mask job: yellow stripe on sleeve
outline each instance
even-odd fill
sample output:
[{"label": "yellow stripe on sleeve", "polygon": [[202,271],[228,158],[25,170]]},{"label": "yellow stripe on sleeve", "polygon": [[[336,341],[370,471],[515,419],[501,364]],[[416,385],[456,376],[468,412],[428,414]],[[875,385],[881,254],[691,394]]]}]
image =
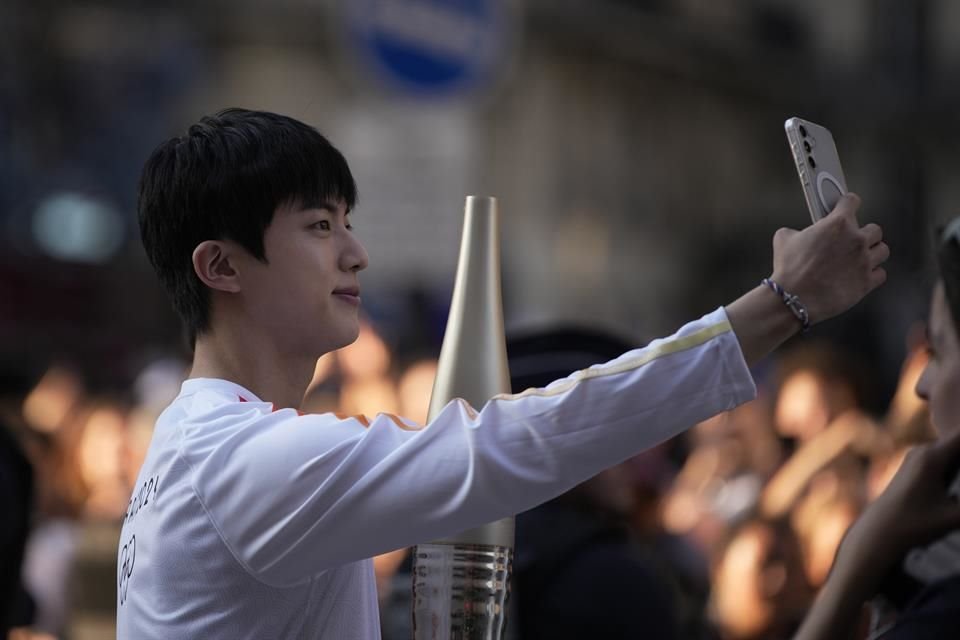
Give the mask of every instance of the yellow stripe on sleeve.
[{"label": "yellow stripe on sleeve", "polygon": [[655,348],[647,350],[635,357],[609,367],[592,367],[573,373],[566,382],[548,388],[530,388],[518,394],[502,394],[495,396],[492,400],[515,400],[530,396],[548,397],[564,393],[585,380],[619,374],[636,369],[662,357],[695,348],[724,333],[733,331],[729,321],[725,320],[716,324],[705,327],[690,335],[664,341]]}]

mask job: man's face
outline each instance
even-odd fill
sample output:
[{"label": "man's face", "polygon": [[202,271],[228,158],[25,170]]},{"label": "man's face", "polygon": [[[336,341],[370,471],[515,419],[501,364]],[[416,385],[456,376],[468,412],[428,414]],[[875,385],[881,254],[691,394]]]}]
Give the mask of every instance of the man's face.
[{"label": "man's face", "polygon": [[351,231],[348,212],[343,202],[330,202],[318,208],[285,206],[278,209],[264,236],[266,264],[244,252],[237,264],[241,279],[243,312],[254,319],[257,327],[264,327],[282,351],[314,357],[349,344],[357,338],[359,327],[358,313],[360,304],[358,272],[367,267],[369,256]]},{"label": "man's face", "polygon": [[928,332],[928,338],[930,346],[930,359],[917,384],[916,390],[918,395],[928,401],[930,414],[933,425],[942,436],[960,429],[960,346],[953,321],[946,300],[942,281],[935,288],[931,305]]}]

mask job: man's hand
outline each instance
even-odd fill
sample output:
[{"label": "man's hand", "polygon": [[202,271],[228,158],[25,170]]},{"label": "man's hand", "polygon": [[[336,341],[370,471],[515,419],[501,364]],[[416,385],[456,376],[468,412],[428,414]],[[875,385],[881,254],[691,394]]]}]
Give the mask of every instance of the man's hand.
[{"label": "man's hand", "polygon": [[[881,265],[889,258],[889,249],[882,239],[882,229],[873,223],[860,228],[855,215],[861,201],[855,194],[848,194],[842,198],[835,209],[826,217],[801,231],[781,228],[774,237],[774,267],[772,278],[805,306],[811,324],[844,312],[886,280],[886,273]],[[725,307],[747,364],[753,364],[800,330],[801,324],[778,296],[765,286],[759,286]]]},{"label": "man's hand", "polygon": [[827,319],[849,309],[886,280],[886,272],[881,266],[890,256],[889,247],[882,241],[882,229],[875,224],[860,225],[856,216],[861,201],[857,195],[851,193],[844,196],[830,214],[814,224],[800,231],[783,228],[776,233],[773,240],[774,254],[774,266],[772,278],[788,292],[797,296],[808,312],[811,324]]}]

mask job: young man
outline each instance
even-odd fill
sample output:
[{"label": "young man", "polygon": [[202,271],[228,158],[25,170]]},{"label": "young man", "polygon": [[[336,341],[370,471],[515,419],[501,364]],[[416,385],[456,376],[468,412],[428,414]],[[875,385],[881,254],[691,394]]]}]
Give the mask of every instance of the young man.
[{"label": "young man", "polygon": [[791,309],[773,286],[759,286],[729,305],[683,327],[677,334],[539,389],[491,400],[479,413],[462,402],[453,402],[423,429],[393,416],[343,418],[332,415],[301,415],[296,411],[320,355],[354,341],[358,331],[359,275],[369,260],[348,222],[357,191],[344,157],[312,128],[281,115],[232,109],[201,120],[182,137],[163,143],[146,162],[140,189],[139,214],[145,250],[195,341],[193,368],[179,396],[160,417],[122,529],[118,562],[118,638],[328,638],[370,640],[380,637],[372,555],[457,532],[528,509],[705,418],[752,398],[756,391],[747,367],[800,329],[802,319],[816,322],[846,310],[883,281],[888,250],[876,225],[858,226],[856,196],[846,197],[829,217],[801,232],[782,230],[775,235],[773,280],[803,303]]}]

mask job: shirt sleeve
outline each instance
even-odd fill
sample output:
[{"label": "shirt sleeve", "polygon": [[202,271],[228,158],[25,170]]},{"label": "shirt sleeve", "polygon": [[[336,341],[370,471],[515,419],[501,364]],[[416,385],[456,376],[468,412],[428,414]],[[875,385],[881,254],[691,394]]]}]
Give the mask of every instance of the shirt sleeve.
[{"label": "shirt sleeve", "polygon": [[680,432],[706,418],[755,397],[756,390],[737,340],[722,308],[668,337],[540,388],[493,398],[478,413],[463,401],[452,401],[424,429],[384,413],[369,421],[326,414],[298,415],[294,410],[269,411],[240,402],[228,406],[238,414],[216,418],[234,430],[207,451],[190,453],[194,489],[226,544],[241,564],[259,579],[274,586],[289,586],[335,566],[391,550],[449,535],[526,510],[561,493],[613,465]]}]

